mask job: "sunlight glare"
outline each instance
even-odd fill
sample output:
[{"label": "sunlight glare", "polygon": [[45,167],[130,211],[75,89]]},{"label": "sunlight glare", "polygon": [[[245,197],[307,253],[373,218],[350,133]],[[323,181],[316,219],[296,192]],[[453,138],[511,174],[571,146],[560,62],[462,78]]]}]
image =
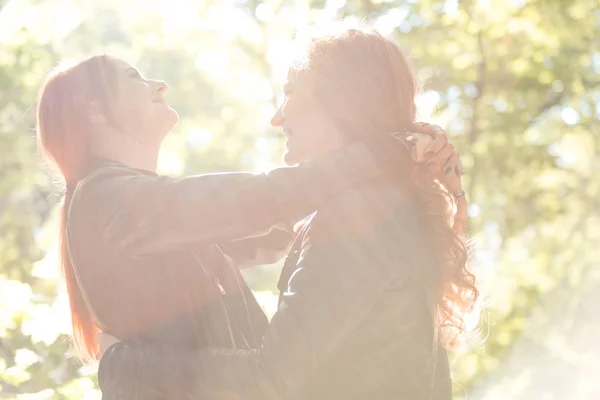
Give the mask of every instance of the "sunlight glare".
[{"label": "sunlight glare", "polygon": [[193,3],[186,0],[160,0],[157,6],[157,9],[164,19],[163,26],[165,32],[163,33],[167,36],[179,33],[193,28],[199,24],[200,20]]},{"label": "sunlight glare", "polygon": [[202,148],[208,145],[214,138],[214,134],[208,130],[203,128],[199,128],[194,130],[187,133],[186,138],[187,142],[192,148],[197,149]]},{"label": "sunlight glare", "polygon": [[258,153],[253,159],[253,170],[256,172],[263,172],[268,171],[276,167],[271,161],[272,156],[274,152],[274,148],[272,140],[266,137],[258,137],[254,142],[254,146]]},{"label": "sunlight glare", "polygon": [[390,11],[380,17],[376,20],[374,28],[378,31],[385,36],[390,35],[406,18],[410,13],[410,9],[406,6],[402,6],[400,7],[391,9]]},{"label": "sunlight glare", "polygon": [[457,17],[459,12],[459,4],[458,0],[446,0],[446,1],[443,8],[444,13],[451,17]]},{"label": "sunlight glare", "polygon": [[262,22],[267,22],[271,20],[275,15],[272,8],[271,7],[268,3],[262,3],[256,7],[255,14],[257,19]]},{"label": "sunlight glare", "polygon": [[227,52],[220,50],[207,50],[199,53],[194,60],[196,68],[214,77],[220,76],[228,71],[229,63],[229,57]]},{"label": "sunlight glare", "polygon": [[418,111],[419,119],[429,119],[434,113],[440,99],[440,94],[433,90],[428,90],[418,95],[415,99],[415,103]]},{"label": "sunlight glare", "polygon": [[0,43],[6,42],[11,39],[22,29],[32,32],[34,37],[43,38],[44,43],[64,39],[81,22],[82,14],[69,2],[58,1],[40,5],[27,1],[20,0],[18,1],[13,0],[8,2],[1,10],[0,15]]},{"label": "sunlight glare", "polygon": [[561,117],[564,122],[568,125],[575,125],[579,123],[580,121],[580,117],[578,112],[577,111],[570,107],[564,107],[561,112]]},{"label": "sunlight glare", "polygon": [[166,152],[161,152],[158,164],[158,168],[162,174],[178,176],[184,171],[185,167],[183,160],[176,153],[172,152],[164,151]]}]

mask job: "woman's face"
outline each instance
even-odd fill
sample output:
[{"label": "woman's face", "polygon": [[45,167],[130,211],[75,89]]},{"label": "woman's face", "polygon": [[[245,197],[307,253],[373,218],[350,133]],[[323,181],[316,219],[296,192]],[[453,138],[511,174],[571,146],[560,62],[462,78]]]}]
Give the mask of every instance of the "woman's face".
[{"label": "woman's face", "polygon": [[276,127],[281,127],[286,138],[284,156],[284,163],[291,165],[316,157],[341,147],[344,139],[326,110],[321,107],[312,89],[313,82],[311,82],[310,73],[306,73],[299,76],[291,72],[283,86],[284,98],[283,103],[276,111],[271,120],[271,124]]},{"label": "woman's face", "polygon": [[116,67],[117,87],[117,95],[112,104],[114,112],[120,128],[133,135],[143,143],[158,141],[160,143],[179,119],[178,115],[166,102],[163,97],[168,87],[165,82],[144,78],[136,68],[124,61],[118,59],[113,61]]}]

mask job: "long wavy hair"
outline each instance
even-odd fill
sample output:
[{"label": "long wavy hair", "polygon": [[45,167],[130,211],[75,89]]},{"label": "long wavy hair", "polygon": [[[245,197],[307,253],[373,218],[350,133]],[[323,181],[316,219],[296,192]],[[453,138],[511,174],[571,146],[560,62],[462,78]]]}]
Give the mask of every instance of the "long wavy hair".
[{"label": "long wavy hair", "polygon": [[[359,140],[366,134],[386,134],[394,132],[410,132],[415,120],[417,112],[415,97],[418,92],[418,85],[407,60],[402,51],[395,43],[373,30],[350,29],[339,33],[314,38],[309,45],[305,56],[293,65],[291,73],[298,78],[304,75],[317,100],[341,129],[352,140]],[[429,271],[434,280],[430,288],[434,293],[436,301],[436,330],[441,342],[447,348],[453,347],[466,329],[465,316],[473,311],[479,294],[475,284],[475,277],[467,268],[470,242],[466,232],[457,229],[453,223],[456,208],[453,197],[424,166],[414,163],[405,183],[416,198],[418,206],[426,224],[425,229],[435,247],[437,263],[435,271]]]},{"label": "long wavy hair", "polygon": [[52,168],[63,179],[66,189],[60,211],[59,244],[60,257],[69,299],[74,340],[77,348],[82,356],[93,357],[97,352],[96,337],[98,330],[78,283],[74,267],[69,256],[66,231],[67,217],[71,198],[77,182],[87,175],[91,166],[90,137],[94,132],[94,125],[88,108],[91,102],[96,102],[108,118],[112,116],[110,100],[116,92],[115,77],[115,69],[110,57],[106,55],[96,55],[79,62],[60,65],[48,75],[39,93],[37,105],[37,116],[36,128],[39,151]]}]

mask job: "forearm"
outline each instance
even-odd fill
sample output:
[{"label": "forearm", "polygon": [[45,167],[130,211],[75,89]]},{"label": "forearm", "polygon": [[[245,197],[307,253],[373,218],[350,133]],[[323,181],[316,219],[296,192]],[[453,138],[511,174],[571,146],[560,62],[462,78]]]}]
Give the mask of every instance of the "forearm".
[{"label": "forearm", "polygon": [[284,257],[288,251],[295,234],[291,231],[279,229],[273,229],[268,235],[261,236],[225,243],[220,245],[222,250],[232,261],[234,265],[241,269],[262,265],[275,263]]},{"label": "forearm", "polygon": [[380,174],[378,154],[372,154],[372,149],[359,142],[320,158],[294,167],[276,169],[266,174],[234,173],[200,175],[177,180],[166,177],[153,177],[136,175],[125,168],[113,168],[94,180],[82,204],[89,204],[87,212],[96,214],[97,224],[106,238],[132,256],[138,256],[185,247],[193,243],[205,243],[216,244],[245,238],[267,232],[272,228],[283,223],[291,223],[309,214],[334,195],[349,189]]}]

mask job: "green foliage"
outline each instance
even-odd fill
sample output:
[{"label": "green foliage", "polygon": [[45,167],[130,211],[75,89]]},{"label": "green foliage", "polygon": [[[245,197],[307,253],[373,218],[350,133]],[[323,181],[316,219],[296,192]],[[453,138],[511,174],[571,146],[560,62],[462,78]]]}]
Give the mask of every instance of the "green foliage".
[{"label": "green foliage", "polygon": [[[455,351],[452,363],[458,398],[467,389],[480,387],[498,370],[516,343],[524,339],[548,347],[544,333],[560,315],[570,315],[584,302],[582,291],[600,280],[591,267],[600,261],[600,181],[594,175],[600,161],[600,14],[596,0],[437,1],[254,1],[240,2],[142,1],[76,1],[0,0],[0,144],[4,150],[0,162],[0,398],[96,398],[93,366],[82,368],[70,350],[64,292],[56,260],[56,207],[61,195],[37,157],[33,130],[35,95],[46,74],[59,60],[101,51],[121,55],[138,65],[145,75],[166,80],[170,86],[166,98],[182,117],[159,160],[162,171],[173,175],[238,169],[259,170],[278,164],[281,142],[268,121],[279,96],[279,86],[292,53],[294,35],[306,33],[305,26],[318,30],[336,18],[345,18],[348,26],[364,20],[387,34],[394,35],[410,56],[423,83],[422,119],[432,119],[445,127],[460,151],[467,173],[464,179],[471,204],[471,228],[477,247],[473,262],[489,304],[483,329],[487,340]],[[248,279],[259,291],[273,290],[278,269],[270,267],[249,272]],[[564,335],[587,328],[584,319],[571,319]]]}]

